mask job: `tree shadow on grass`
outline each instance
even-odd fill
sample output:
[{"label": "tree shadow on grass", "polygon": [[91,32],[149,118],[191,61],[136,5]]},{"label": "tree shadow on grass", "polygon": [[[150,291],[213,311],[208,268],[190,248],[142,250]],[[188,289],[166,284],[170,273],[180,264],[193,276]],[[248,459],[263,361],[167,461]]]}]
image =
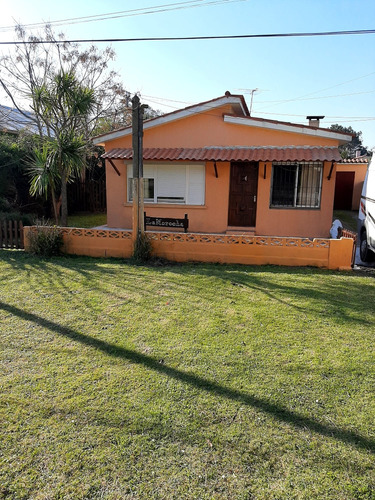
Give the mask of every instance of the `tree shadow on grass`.
[{"label": "tree shadow on grass", "polygon": [[[116,278],[121,267],[121,275],[129,278],[125,287],[131,291],[140,291],[136,278],[151,269],[156,276],[162,277],[166,273],[170,273],[169,281],[173,280],[173,274],[177,278],[194,274],[208,279],[214,278],[227,284],[262,293],[269,299],[304,313],[316,313],[329,317],[334,316],[335,320],[348,324],[357,324],[373,326],[372,316],[375,305],[375,282],[372,276],[366,276],[367,282],[363,282],[363,275],[346,272],[338,272],[306,267],[252,266],[194,263],[179,264],[166,261],[156,265],[152,263],[144,266],[133,266],[129,260],[119,259],[106,259],[78,256],[65,256],[48,259],[42,259],[23,252],[7,250],[0,253],[0,258],[12,267],[28,273],[40,270],[51,282],[65,288],[56,273],[62,275],[67,271],[73,271],[70,279],[80,282],[82,277],[94,289],[108,294],[122,301],[122,296],[117,296],[112,288],[109,293],[104,283],[111,283],[112,278]],[[205,293],[208,299],[212,299],[212,288],[207,286],[207,290],[201,289],[199,293]],[[143,287],[142,293],[154,294],[154,290],[149,291]],[[350,284],[341,278],[350,275]],[[100,272],[104,279],[96,277],[96,272]],[[193,296],[195,286],[188,291]],[[1,279],[7,279],[2,274]],[[337,280],[331,278],[337,276]]]},{"label": "tree shadow on grass", "polygon": [[34,323],[53,332],[100,351],[110,356],[123,359],[135,364],[142,365],[149,369],[212,394],[253,407],[269,415],[275,419],[299,429],[308,429],[323,436],[329,437],[371,452],[375,454],[375,441],[365,437],[355,432],[320,423],[312,418],[303,416],[279,405],[235,389],[221,385],[213,381],[161,364],[156,359],[141,353],[94,338],[34,314],[0,301],[0,309],[20,318]]},{"label": "tree shadow on grass", "polygon": [[[306,267],[250,266],[210,264],[191,264],[191,271],[198,275],[210,278],[215,277],[229,284],[263,293],[267,298],[302,312],[314,312],[330,316],[335,311],[344,323],[360,323],[373,327],[372,317],[375,306],[375,281],[369,276],[365,285],[362,279],[364,276],[348,272],[339,272]],[[186,274],[187,270],[183,268],[177,268],[172,271],[178,274]],[[349,275],[351,279],[350,284],[342,278]],[[337,279],[330,279],[337,276]],[[297,275],[299,279],[294,279]]]}]

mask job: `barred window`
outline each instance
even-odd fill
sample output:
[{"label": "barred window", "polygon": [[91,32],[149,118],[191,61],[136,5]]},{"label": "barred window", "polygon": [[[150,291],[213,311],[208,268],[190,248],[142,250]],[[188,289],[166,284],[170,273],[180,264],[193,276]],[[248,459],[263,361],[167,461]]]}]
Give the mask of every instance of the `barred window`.
[{"label": "barred window", "polygon": [[323,164],[319,162],[274,162],[272,169],[271,198],[270,207],[309,208],[319,208],[320,206],[323,168]]}]

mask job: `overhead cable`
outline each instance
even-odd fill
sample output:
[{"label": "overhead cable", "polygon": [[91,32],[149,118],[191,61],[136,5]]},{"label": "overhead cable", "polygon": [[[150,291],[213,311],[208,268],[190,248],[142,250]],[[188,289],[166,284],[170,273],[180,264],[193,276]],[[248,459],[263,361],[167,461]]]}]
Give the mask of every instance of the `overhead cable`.
[{"label": "overhead cable", "polygon": [[[153,14],[171,11],[187,9],[199,7],[209,7],[217,5],[243,1],[248,1],[246,0],[192,0],[188,1],[165,4],[142,8],[120,11],[94,15],[69,18],[59,20],[40,23],[34,23],[22,25],[23,28],[34,29],[41,28],[46,25],[56,26],[60,26],[78,24],[92,22],[136,16]],[[0,28],[0,32],[14,30],[15,26],[4,26]]]},{"label": "overhead cable", "polygon": [[99,43],[103,42],[107,43],[130,42],[174,41],[186,41],[232,39],[270,38],[306,37],[332,36],[343,35],[364,35],[375,34],[375,29],[370,29],[366,30],[352,30],[336,31],[314,32],[286,33],[251,34],[233,35],[198,36],[176,37],[151,37],[129,38],[116,38],[94,39],[82,39],[60,40],[45,40],[13,41],[0,42],[0,45],[17,45],[50,44],[73,43]]}]

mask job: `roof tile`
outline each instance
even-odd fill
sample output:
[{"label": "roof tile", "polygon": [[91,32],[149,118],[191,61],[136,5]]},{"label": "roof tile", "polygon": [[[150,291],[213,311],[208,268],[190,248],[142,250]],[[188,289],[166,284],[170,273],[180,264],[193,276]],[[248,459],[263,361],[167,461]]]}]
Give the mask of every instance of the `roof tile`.
[{"label": "roof tile", "polygon": [[[253,147],[215,147],[193,148],[143,148],[143,160],[174,161],[282,161],[334,161],[339,162],[341,159],[338,149],[334,147],[292,146],[277,147],[273,146]],[[132,160],[132,148],[115,148],[103,154],[101,158]]]}]

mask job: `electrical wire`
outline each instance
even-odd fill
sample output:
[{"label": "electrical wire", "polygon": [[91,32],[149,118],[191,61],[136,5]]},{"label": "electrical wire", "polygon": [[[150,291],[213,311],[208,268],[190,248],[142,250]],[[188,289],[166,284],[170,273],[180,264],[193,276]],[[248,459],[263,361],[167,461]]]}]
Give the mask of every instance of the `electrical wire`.
[{"label": "electrical wire", "polygon": [[[336,118],[349,119],[353,119],[370,120],[375,119],[375,116],[373,117],[350,116],[342,116],[330,115],[326,115],[325,118]],[[265,112],[261,112],[261,114],[270,115],[285,116],[302,117],[306,117],[306,114],[299,114],[285,113]],[[260,111],[254,110],[254,112],[258,112]]]},{"label": "electrical wire", "polygon": [[[70,18],[59,20],[40,23],[34,23],[22,25],[23,28],[33,29],[42,28],[47,24],[53,26],[60,26],[78,24],[92,22],[129,17],[152,14],[171,11],[218,5],[230,3],[248,1],[246,0],[192,0],[188,1],[174,3],[158,5],[150,7],[101,14],[89,16],[85,16]],[[0,32],[4,32],[14,30],[15,26],[5,26],[0,28]]]},{"label": "electrical wire", "polygon": [[[274,103],[274,105],[277,105],[288,102],[293,102],[298,100],[302,100],[302,98],[308,97],[312,95],[344,85],[348,83],[351,83],[358,80],[371,76],[375,74],[375,72],[371,72],[371,73],[354,78],[326,88],[318,90],[318,91],[311,92],[295,98],[278,101],[263,101],[263,103]],[[261,109],[266,109],[273,106],[267,106]]]},{"label": "electrical wire", "polygon": [[[330,116],[326,115],[325,118],[328,119],[342,118],[341,123],[345,123],[349,121],[371,121],[375,120],[375,117],[364,117],[336,116],[332,115]],[[182,109],[178,107],[174,106],[170,104],[160,103],[159,100],[172,101],[171,99],[155,98],[150,98],[150,96],[146,97],[146,95],[141,96],[148,102],[170,108],[175,111]],[[262,112],[259,110],[255,110],[253,111],[261,114],[274,115],[287,116],[298,117],[302,117],[306,118],[306,115],[285,113],[271,113]],[[213,114],[207,113],[210,109],[214,109],[217,107],[212,105],[206,104],[202,112],[210,116],[218,116]],[[335,120],[333,121],[327,121],[324,123],[339,123]],[[191,111],[192,114],[196,113],[196,111],[192,110]],[[184,109],[184,111],[189,112],[189,109]],[[173,101],[174,102],[179,102],[183,103],[183,101]],[[251,116],[255,118],[259,118],[259,116],[257,117]],[[154,99],[160,99],[158,100]]]},{"label": "electrical wire", "polygon": [[128,38],[85,39],[55,40],[48,40],[10,41],[0,42],[0,45],[23,45],[46,44],[77,43],[97,43],[142,42],[165,41],[187,41],[210,40],[216,40],[266,38],[278,38],[301,37],[339,36],[346,35],[364,35],[375,34],[375,29],[370,29],[366,30],[352,30],[336,31],[314,32],[280,33],[256,34],[228,35],[198,36],[174,37],[150,37]]}]

